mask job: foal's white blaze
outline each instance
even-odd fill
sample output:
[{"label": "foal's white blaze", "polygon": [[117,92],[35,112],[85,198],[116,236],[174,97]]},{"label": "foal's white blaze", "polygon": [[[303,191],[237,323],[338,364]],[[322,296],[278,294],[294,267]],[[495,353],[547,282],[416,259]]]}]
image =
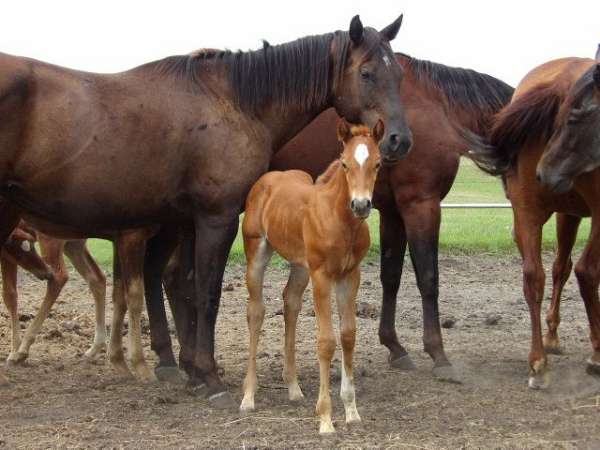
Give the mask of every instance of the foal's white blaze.
[{"label": "foal's white blaze", "polygon": [[357,162],[361,167],[368,158],[369,154],[368,149],[366,145],[361,143],[356,146],[354,156],[354,157]]}]

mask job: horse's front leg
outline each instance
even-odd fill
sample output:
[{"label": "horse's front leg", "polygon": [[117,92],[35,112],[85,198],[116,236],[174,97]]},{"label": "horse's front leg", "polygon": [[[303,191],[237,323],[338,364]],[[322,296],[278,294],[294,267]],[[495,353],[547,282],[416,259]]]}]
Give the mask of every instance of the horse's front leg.
[{"label": "horse's front leg", "polygon": [[332,422],[332,405],[329,391],[330,381],[330,366],[336,347],[336,342],[332,326],[331,307],[331,302],[332,280],[321,270],[311,271],[311,276],[313,287],[314,303],[314,307],[318,330],[317,345],[320,374],[320,382],[319,395],[316,407],[316,412],[320,419],[320,425],[319,432],[322,434],[334,433],[335,429]]},{"label": "horse's front leg", "polygon": [[592,228],[588,242],[575,268],[575,272],[579,285],[581,295],[584,301],[585,306],[590,328],[590,337],[594,352],[592,356],[587,360],[588,371],[600,376],[600,303],[598,295],[598,288],[600,281],[600,214],[597,213],[592,216]]},{"label": "horse's front leg", "polygon": [[147,365],[144,356],[141,335],[141,318],[144,302],[144,286],[143,279],[144,259],[148,234],[144,231],[122,233],[117,239],[118,255],[121,265],[122,276],[125,300],[129,315],[129,328],[128,333],[129,341],[128,354],[134,373],[144,382],[155,381],[156,377]]},{"label": "horse's front leg", "polygon": [[360,269],[357,268],[344,279],[338,282],[336,286],[336,297],[339,315],[340,315],[340,338],[342,349],[342,376],[340,392],[340,396],[344,404],[346,419],[346,423],[360,422],[361,419],[356,408],[355,393],[355,388],[353,374],[353,358],[356,336],[356,298],[360,282]]},{"label": "horse's front leg", "polygon": [[232,409],[238,407],[218,375],[214,354],[215,325],[219,307],[223,277],[228,255],[238,229],[239,216],[237,211],[231,211],[220,215],[210,215],[205,213],[196,215],[194,220],[195,228],[195,286],[196,294],[193,301],[197,311],[196,334],[196,344],[193,364],[195,369],[206,384],[209,402],[215,407],[220,408]]}]

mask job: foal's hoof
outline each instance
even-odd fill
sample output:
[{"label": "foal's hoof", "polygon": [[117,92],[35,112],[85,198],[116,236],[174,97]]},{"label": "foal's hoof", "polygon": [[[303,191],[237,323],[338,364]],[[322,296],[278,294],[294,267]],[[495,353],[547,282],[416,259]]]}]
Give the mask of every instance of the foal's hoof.
[{"label": "foal's hoof", "polygon": [[391,367],[396,369],[409,371],[410,370],[414,370],[417,368],[408,354],[394,359],[391,354],[389,358],[389,363]]},{"label": "foal's hoof", "polygon": [[182,371],[178,367],[174,366],[159,366],[154,368],[154,372],[157,379],[161,382],[165,382],[175,384],[181,384],[185,383],[186,379]]},{"label": "foal's hoof", "polygon": [[97,345],[95,344],[87,350],[83,355],[85,359],[90,360],[94,360],[98,358],[102,353],[106,351],[106,346],[105,344]]},{"label": "foal's hoof", "polygon": [[439,381],[458,384],[462,384],[463,382],[461,378],[456,371],[453,366],[449,365],[439,366],[433,368],[432,373],[435,379]]},{"label": "foal's hoof", "polygon": [[223,391],[218,393],[210,395],[208,399],[209,404],[212,408],[222,410],[237,410],[237,404],[231,395],[228,391]]},{"label": "foal's hoof", "polygon": [[563,349],[559,346],[547,346],[549,347],[544,346],[544,349],[547,354],[559,355],[563,355],[564,353]]},{"label": "foal's hoof", "polygon": [[600,376],[600,363],[595,362],[591,359],[586,360],[586,369],[589,374],[597,376]]},{"label": "foal's hoof", "polygon": [[15,367],[21,365],[26,361],[28,357],[28,353],[17,352],[15,353],[10,353],[6,361],[6,366],[9,367]]}]

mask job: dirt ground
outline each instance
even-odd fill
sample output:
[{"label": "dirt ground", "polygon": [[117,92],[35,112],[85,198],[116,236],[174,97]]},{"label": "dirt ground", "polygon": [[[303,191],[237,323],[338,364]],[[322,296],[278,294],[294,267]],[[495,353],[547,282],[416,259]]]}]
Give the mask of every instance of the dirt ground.
[{"label": "dirt ground", "polygon": [[[192,395],[184,386],[164,384],[145,385],[119,379],[104,359],[89,363],[82,358],[93,334],[93,311],[91,295],[75,273],[33,347],[27,365],[7,371],[13,386],[0,390],[0,448],[91,447],[143,448],[164,447],[191,448],[215,447],[238,448],[266,447],[343,448],[375,447],[392,448],[600,448],[600,381],[586,374],[584,362],[591,352],[586,316],[572,276],[563,295],[561,336],[565,355],[550,357],[552,384],[545,392],[527,389],[527,358],[530,335],[528,310],[521,294],[520,262],[516,257],[464,256],[441,256],[440,307],[442,318],[457,321],[451,329],[443,329],[447,353],[462,375],[465,384],[459,385],[436,381],[431,374],[432,362],[421,350],[421,304],[409,263],[402,283],[397,320],[398,333],[418,367],[414,372],[401,372],[389,368],[386,349],[378,343],[377,330],[381,291],[376,263],[365,264],[359,298],[375,316],[359,317],[356,362],[357,406],[364,422],[349,429],[344,423],[343,406],[339,398],[339,379],[332,384],[336,436],[320,438],[314,408],[318,391],[318,374],[310,289],[305,295],[305,303],[299,324],[298,360],[300,383],[307,398],[299,405],[289,404],[281,379],[283,334],[281,291],[288,273],[282,269],[271,269],[266,276],[266,317],[259,350],[258,370],[260,387],[256,397],[258,411],[248,416],[209,409],[205,398]],[[246,366],[247,338],[243,268],[234,265],[227,270],[218,328],[217,358],[224,371],[223,377],[238,402]],[[25,320],[35,312],[46,285],[23,274],[20,279],[21,311]],[[5,358],[9,350],[8,320],[4,308],[0,320],[0,355]],[[146,327],[146,355],[154,362]],[[545,256],[547,268],[551,260]]]}]

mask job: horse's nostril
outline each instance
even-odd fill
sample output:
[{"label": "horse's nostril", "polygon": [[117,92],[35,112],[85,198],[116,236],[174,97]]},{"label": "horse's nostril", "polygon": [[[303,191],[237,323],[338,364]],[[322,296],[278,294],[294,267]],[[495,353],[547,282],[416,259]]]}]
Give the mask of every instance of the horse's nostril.
[{"label": "horse's nostril", "polygon": [[366,206],[367,208],[371,208],[372,204],[371,200],[369,199],[367,199],[366,202]]},{"label": "horse's nostril", "polygon": [[538,182],[541,182],[542,181],[542,177],[539,171],[536,171],[536,178]]},{"label": "horse's nostril", "polygon": [[390,143],[393,145],[397,145],[400,139],[399,135],[397,134],[391,134],[390,137]]}]

